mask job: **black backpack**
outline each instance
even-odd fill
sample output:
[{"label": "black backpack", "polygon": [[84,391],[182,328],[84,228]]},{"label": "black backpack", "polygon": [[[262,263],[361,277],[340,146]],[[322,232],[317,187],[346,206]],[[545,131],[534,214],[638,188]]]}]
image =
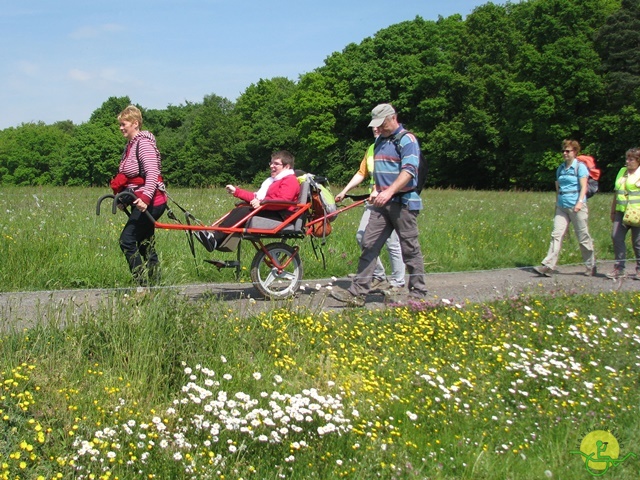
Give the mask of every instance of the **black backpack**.
[{"label": "black backpack", "polygon": [[[419,194],[420,194],[426,184],[427,179],[428,169],[427,162],[423,155],[421,148],[420,153],[419,160],[417,181],[416,188],[413,190]],[[402,157],[401,152],[402,146],[401,148],[400,142],[403,136],[410,132],[406,130],[402,130],[394,136],[392,140],[400,157]]]}]

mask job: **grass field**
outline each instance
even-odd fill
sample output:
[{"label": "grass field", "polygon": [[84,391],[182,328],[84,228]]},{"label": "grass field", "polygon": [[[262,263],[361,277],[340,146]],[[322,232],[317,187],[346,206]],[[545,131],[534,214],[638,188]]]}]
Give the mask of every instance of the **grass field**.
[{"label": "grass field", "polygon": [[[62,188],[27,188],[1,187],[0,192],[0,255],[3,261],[0,276],[0,291],[8,291],[131,286],[131,278],[118,244],[119,235],[126,218],[122,213],[112,214],[110,205],[105,202],[100,216],[96,216],[95,207],[97,199],[106,192],[102,189]],[[539,264],[546,253],[552,227],[554,195],[550,193],[488,192],[445,190],[423,192],[425,208],[419,218],[422,246],[427,273],[520,267]],[[158,250],[161,257],[164,284],[171,285],[234,280],[234,271],[230,269],[220,271],[203,262],[203,258],[234,259],[234,253],[212,255],[196,244],[197,261],[192,258],[184,232],[163,230],[157,233]],[[315,256],[309,237],[300,242],[306,278],[343,277],[356,270],[359,253],[354,236],[362,212],[358,207],[339,216],[333,224],[333,231],[324,248],[327,268],[323,269],[322,259]],[[206,223],[211,223],[233,206],[234,199],[221,189],[185,190],[170,192],[178,203]],[[609,217],[611,195],[599,194],[590,200],[590,227],[599,260],[611,260],[613,256],[610,234],[611,223]],[[570,264],[582,262],[574,234],[570,232],[561,256],[561,263]],[[242,264],[248,269],[254,252],[253,248],[245,241]],[[243,281],[249,281],[248,271],[244,270]]]},{"label": "grass field", "polygon": [[[232,304],[207,297],[193,302],[169,290],[159,289],[138,297],[120,291],[94,311],[74,311],[72,306],[51,306],[31,329],[0,333],[0,479],[374,479],[582,479],[594,477],[628,480],[638,478],[640,447],[638,372],[640,365],[640,297],[636,292],[593,295],[520,296],[486,304],[421,303],[379,310],[347,309],[340,313],[312,312],[292,306],[247,317],[236,312]],[[102,191],[83,189],[1,189],[3,290],[129,285],[128,271],[116,245],[122,219],[107,212],[95,217],[95,199]],[[421,227],[428,271],[469,270],[537,264],[547,249],[554,200],[549,194],[429,191]],[[360,213],[356,211],[337,220],[326,273],[315,260],[309,246],[302,247],[307,277],[348,274],[358,258],[353,235]],[[194,265],[181,232],[158,232],[167,284],[219,280],[220,274]],[[227,206],[218,191],[184,191],[175,192],[178,201],[208,221]],[[612,258],[608,237],[608,195],[594,198],[591,225],[600,258]],[[584,461],[600,438],[606,438],[610,462]],[[563,263],[579,263],[578,249],[575,240],[567,241]]]}]

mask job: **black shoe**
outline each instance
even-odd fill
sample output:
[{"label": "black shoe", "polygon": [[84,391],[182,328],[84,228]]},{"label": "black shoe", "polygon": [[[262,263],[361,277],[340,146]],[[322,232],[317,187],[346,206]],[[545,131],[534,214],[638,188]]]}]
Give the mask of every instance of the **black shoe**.
[{"label": "black shoe", "polygon": [[209,252],[213,252],[217,246],[217,242],[214,235],[212,231],[194,231],[193,233],[196,238],[205,248]]},{"label": "black shoe", "polygon": [[342,289],[338,287],[334,287],[330,294],[331,297],[339,301],[347,304],[347,306],[354,307],[363,307],[365,304],[365,300],[364,296],[357,296],[353,294],[347,290]]},{"label": "black shoe", "polygon": [[414,290],[413,290],[408,294],[408,299],[415,302],[428,302],[428,292],[422,292]]}]

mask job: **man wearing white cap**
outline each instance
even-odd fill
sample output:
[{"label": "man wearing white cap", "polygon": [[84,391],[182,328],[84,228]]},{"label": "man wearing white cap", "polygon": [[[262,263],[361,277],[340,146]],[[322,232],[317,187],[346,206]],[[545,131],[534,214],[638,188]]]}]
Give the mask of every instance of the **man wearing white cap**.
[{"label": "man wearing white cap", "polygon": [[402,125],[398,123],[396,112],[390,104],[381,104],[372,109],[372,117],[369,127],[377,127],[380,134],[374,145],[374,169],[375,187],[378,194],[370,198],[370,202],[374,207],[362,241],[362,252],[359,260],[357,274],[348,290],[334,288],[331,294],[333,298],[353,306],[364,306],[366,295],[369,291],[377,259],[384,244],[395,228],[400,240],[403,258],[409,277],[408,285],[410,297],[416,300],[426,300],[427,293],[423,258],[418,236],[417,216],[422,207],[422,200],[416,191],[420,156],[420,147],[414,135],[410,133],[403,135],[397,148],[394,141],[397,134],[404,130]]}]

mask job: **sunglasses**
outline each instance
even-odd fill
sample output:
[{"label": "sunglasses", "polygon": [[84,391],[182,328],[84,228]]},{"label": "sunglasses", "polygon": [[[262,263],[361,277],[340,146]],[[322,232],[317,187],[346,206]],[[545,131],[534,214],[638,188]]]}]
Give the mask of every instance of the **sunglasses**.
[{"label": "sunglasses", "polygon": [[565,149],[561,151],[563,152],[561,153],[569,153],[575,150],[571,149]]}]

